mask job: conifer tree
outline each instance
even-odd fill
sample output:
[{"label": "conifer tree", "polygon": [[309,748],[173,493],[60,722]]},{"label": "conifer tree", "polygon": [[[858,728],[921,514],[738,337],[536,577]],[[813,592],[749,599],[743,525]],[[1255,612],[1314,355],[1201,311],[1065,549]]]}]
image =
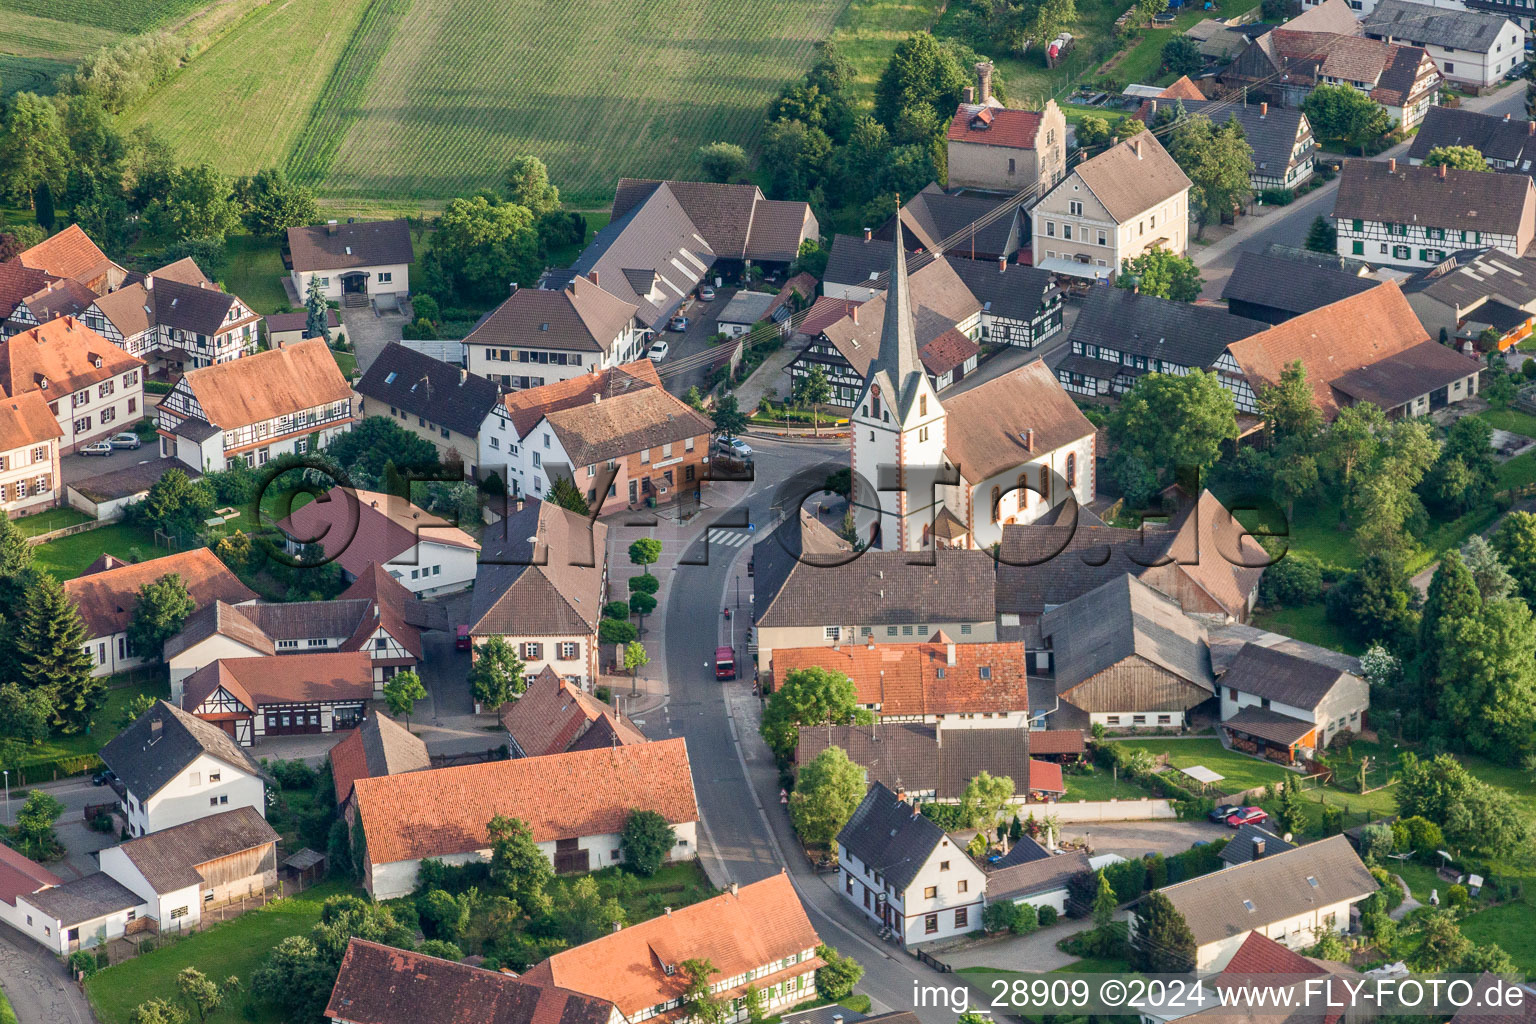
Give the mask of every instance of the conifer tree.
[{"label": "conifer tree", "polygon": [[95,713],[105,702],[107,691],[105,680],[91,676],[92,660],[85,648],[88,638],[81,616],[58,582],[46,573],[38,573],[24,598],[15,643],[20,682],[25,689],[49,689],[54,695],[53,725],[63,733],[81,732],[89,726]]}]

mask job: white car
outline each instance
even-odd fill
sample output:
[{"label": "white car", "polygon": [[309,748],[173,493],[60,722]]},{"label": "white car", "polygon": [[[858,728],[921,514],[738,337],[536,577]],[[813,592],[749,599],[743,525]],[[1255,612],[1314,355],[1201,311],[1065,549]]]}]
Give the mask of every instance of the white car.
[{"label": "white car", "polygon": [[108,441],[99,441],[80,448],[78,454],[82,456],[110,456],[115,452],[113,447]]},{"label": "white car", "polygon": [[109,441],[110,445],[115,449],[136,450],[141,447],[142,441],[135,433],[129,432],[114,434]]},{"label": "white car", "polygon": [[648,358],[654,362],[659,363],[665,360],[669,353],[669,345],[667,341],[663,340],[654,344],[647,353]]},{"label": "white car", "polygon": [[716,439],[717,445],[723,452],[744,460],[752,458],[754,450],[744,441],[738,437],[726,438],[720,437]]}]

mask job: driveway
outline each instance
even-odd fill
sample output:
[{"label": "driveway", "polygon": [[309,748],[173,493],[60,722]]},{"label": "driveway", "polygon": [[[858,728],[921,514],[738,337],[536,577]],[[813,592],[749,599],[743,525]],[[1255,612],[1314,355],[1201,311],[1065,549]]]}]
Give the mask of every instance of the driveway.
[{"label": "driveway", "polygon": [[5,928],[0,930],[0,985],[22,1024],[93,1024],[95,1019],[84,996],[67,977],[64,967],[41,946]]},{"label": "driveway", "polygon": [[343,307],[341,314],[345,336],[352,346],[357,359],[359,371],[365,371],[389,343],[400,341],[408,319],[405,313],[376,314],[370,306]]},{"label": "driveway", "polygon": [[1063,837],[1072,839],[1081,838],[1086,840],[1095,855],[1114,853],[1131,860],[1152,852],[1169,855],[1188,850],[1194,842],[1230,838],[1234,831],[1223,825],[1201,821],[1143,821],[1119,823],[1105,823],[1063,824]]},{"label": "driveway", "polygon": [[668,364],[720,347],[711,344],[708,339],[716,333],[716,318],[738,289],[721,286],[714,301],[704,302],[694,297],[689,308],[678,311],[689,319],[689,326],[685,332],[677,333],[663,329],[652,341],[666,340],[669,346],[668,359],[657,367],[668,390],[679,397],[683,396],[692,385],[702,388],[712,366],[712,361],[706,360],[700,365],[670,376],[666,372]]}]

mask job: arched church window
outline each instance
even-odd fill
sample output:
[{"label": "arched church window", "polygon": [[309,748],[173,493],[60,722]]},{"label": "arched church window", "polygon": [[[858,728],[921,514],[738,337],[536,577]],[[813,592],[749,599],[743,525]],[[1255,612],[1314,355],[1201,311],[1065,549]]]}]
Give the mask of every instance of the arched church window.
[{"label": "arched church window", "polygon": [[991,491],[991,521],[996,524],[1000,518],[1000,510],[1001,492],[1000,487],[994,486]]},{"label": "arched church window", "polygon": [[1066,458],[1065,471],[1066,484],[1069,488],[1076,486],[1076,458],[1075,453],[1069,453]]}]

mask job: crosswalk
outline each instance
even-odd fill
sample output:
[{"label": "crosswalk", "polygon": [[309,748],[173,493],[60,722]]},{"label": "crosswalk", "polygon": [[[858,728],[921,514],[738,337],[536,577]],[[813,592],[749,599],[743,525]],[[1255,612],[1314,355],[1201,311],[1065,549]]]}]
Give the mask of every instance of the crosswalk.
[{"label": "crosswalk", "polygon": [[752,534],[738,529],[725,530],[710,530],[706,535],[706,542],[710,547],[721,546],[731,548],[737,548],[749,542],[752,538]]}]

